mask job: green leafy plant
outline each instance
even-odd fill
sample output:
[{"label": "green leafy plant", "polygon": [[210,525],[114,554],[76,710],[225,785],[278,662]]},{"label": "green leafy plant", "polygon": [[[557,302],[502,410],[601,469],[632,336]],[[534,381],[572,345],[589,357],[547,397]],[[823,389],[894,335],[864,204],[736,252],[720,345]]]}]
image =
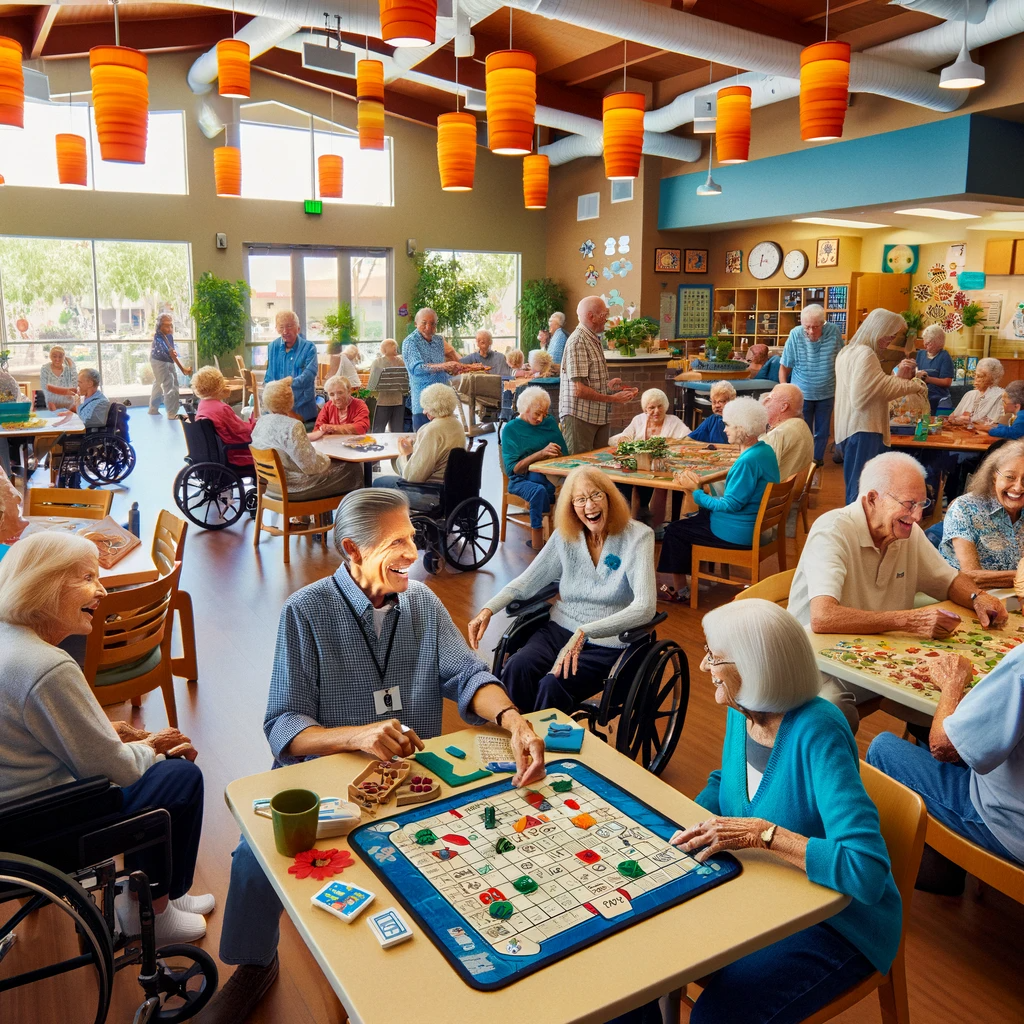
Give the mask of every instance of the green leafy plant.
[{"label": "green leafy plant", "polygon": [[900,313],[906,323],[909,330],[919,332],[924,325],[924,319],[923,314],[918,311],[912,310],[907,310]]},{"label": "green leafy plant", "polygon": [[343,347],[358,339],[357,324],[349,303],[342,301],[336,310],[325,315],[323,319],[324,330],[328,338],[327,352],[332,355],[340,353]]},{"label": "green leafy plant", "polygon": [[[477,325],[486,316],[488,303],[486,290],[480,282],[464,275],[457,260],[438,253],[417,252],[412,258],[418,277],[410,308],[417,310],[426,307],[432,308],[437,315],[437,329],[453,342],[466,329]],[[409,323],[409,334],[415,327],[415,323]]]},{"label": "green leafy plant", "polygon": [[975,327],[983,320],[985,311],[982,305],[975,302],[970,302],[961,311],[961,316],[964,327]]},{"label": "green leafy plant", "polygon": [[555,312],[563,312],[567,301],[567,290],[558,282],[548,277],[525,282],[522,287],[522,296],[516,308],[520,321],[521,349],[527,354],[538,346],[537,335],[541,329],[546,329],[551,315]]},{"label": "green leafy plant", "polygon": [[656,320],[646,317],[639,317],[634,319],[621,321],[605,331],[605,339],[614,342],[615,346],[619,351],[629,355],[635,355],[636,346],[659,334],[660,327]]},{"label": "green leafy plant", "polygon": [[627,440],[619,442],[616,452],[617,456],[635,457],[637,455],[647,455],[654,459],[663,459],[669,456],[669,448],[667,438],[660,436],[656,436],[647,439]]},{"label": "green leafy plant", "polygon": [[195,283],[195,297],[190,312],[196,326],[197,347],[200,357],[210,359],[226,355],[243,346],[250,318],[248,306],[251,290],[247,282],[240,280],[232,282],[217,277],[207,270]]}]

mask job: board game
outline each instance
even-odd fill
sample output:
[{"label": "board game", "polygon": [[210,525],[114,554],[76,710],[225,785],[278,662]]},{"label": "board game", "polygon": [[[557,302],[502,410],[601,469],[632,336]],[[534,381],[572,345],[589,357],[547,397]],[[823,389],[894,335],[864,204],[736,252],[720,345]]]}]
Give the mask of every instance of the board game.
[{"label": "board game", "polygon": [[668,457],[664,460],[665,468],[659,471],[641,471],[625,467],[619,462],[614,447],[564,458],[551,459],[535,464],[536,471],[545,473],[562,471],[566,473],[581,465],[592,465],[607,471],[626,474],[638,480],[669,482],[675,472],[691,470],[699,476],[711,475],[722,476],[731,467],[738,457],[739,449],[733,446],[725,445],[703,447],[692,443],[671,443]]},{"label": "board game", "polygon": [[741,869],[738,861],[726,852],[702,864],[667,841],[680,826],[577,760],[549,761],[547,777],[532,790],[513,789],[507,779],[360,827],[349,835],[350,846],[370,865],[466,983],[479,990],[499,989],[574,952],[735,877]]}]

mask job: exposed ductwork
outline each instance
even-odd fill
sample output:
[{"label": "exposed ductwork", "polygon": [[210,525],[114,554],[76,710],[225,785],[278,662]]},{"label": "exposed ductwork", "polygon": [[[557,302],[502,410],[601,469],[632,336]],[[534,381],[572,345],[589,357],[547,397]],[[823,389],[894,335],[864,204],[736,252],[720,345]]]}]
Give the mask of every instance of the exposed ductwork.
[{"label": "exposed ductwork", "polygon": [[966,10],[968,23],[980,23],[985,19],[987,0],[889,0],[889,5],[898,6],[920,13],[924,13],[946,20],[957,20],[963,22]]},{"label": "exposed ductwork", "polygon": [[[234,38],[248,43],[251,57],[256,57],[273,48],[296,33],[302,26],[301,22],[290,21],[267,17],[256,17],[236,32]],[[213,47],[197,59],[191,66],[187,77],[188,85],[194,93],[204,94],[210,91],[218,74],[217,49]]]}]

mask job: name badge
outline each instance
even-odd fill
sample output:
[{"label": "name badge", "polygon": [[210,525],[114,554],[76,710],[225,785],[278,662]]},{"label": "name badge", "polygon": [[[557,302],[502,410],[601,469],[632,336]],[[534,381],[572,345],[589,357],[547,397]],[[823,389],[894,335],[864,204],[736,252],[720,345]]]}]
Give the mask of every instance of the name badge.
[{"label": "name badge", "polygon": [[376,714],[380,716],[390,715],[402,710],[402,705],[399,686],[377,690],[373,693]]}]

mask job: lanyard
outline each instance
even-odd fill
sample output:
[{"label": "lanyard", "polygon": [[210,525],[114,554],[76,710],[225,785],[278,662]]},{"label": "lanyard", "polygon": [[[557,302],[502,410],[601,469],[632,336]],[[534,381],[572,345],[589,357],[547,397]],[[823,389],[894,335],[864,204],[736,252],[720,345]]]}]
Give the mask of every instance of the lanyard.
[{"label": "lanyard", "polygon": [[398,624],[398,617],[400,613],[400,606],[396,605],[397,614],[387,648],[384,661],[382,666],[367,636],[365,627],[338,581],[332,577],[333,581],[355,621],[359,627],[360,635],[376,669],[382,685],[386,686],[385,678],[387,673]]}]

